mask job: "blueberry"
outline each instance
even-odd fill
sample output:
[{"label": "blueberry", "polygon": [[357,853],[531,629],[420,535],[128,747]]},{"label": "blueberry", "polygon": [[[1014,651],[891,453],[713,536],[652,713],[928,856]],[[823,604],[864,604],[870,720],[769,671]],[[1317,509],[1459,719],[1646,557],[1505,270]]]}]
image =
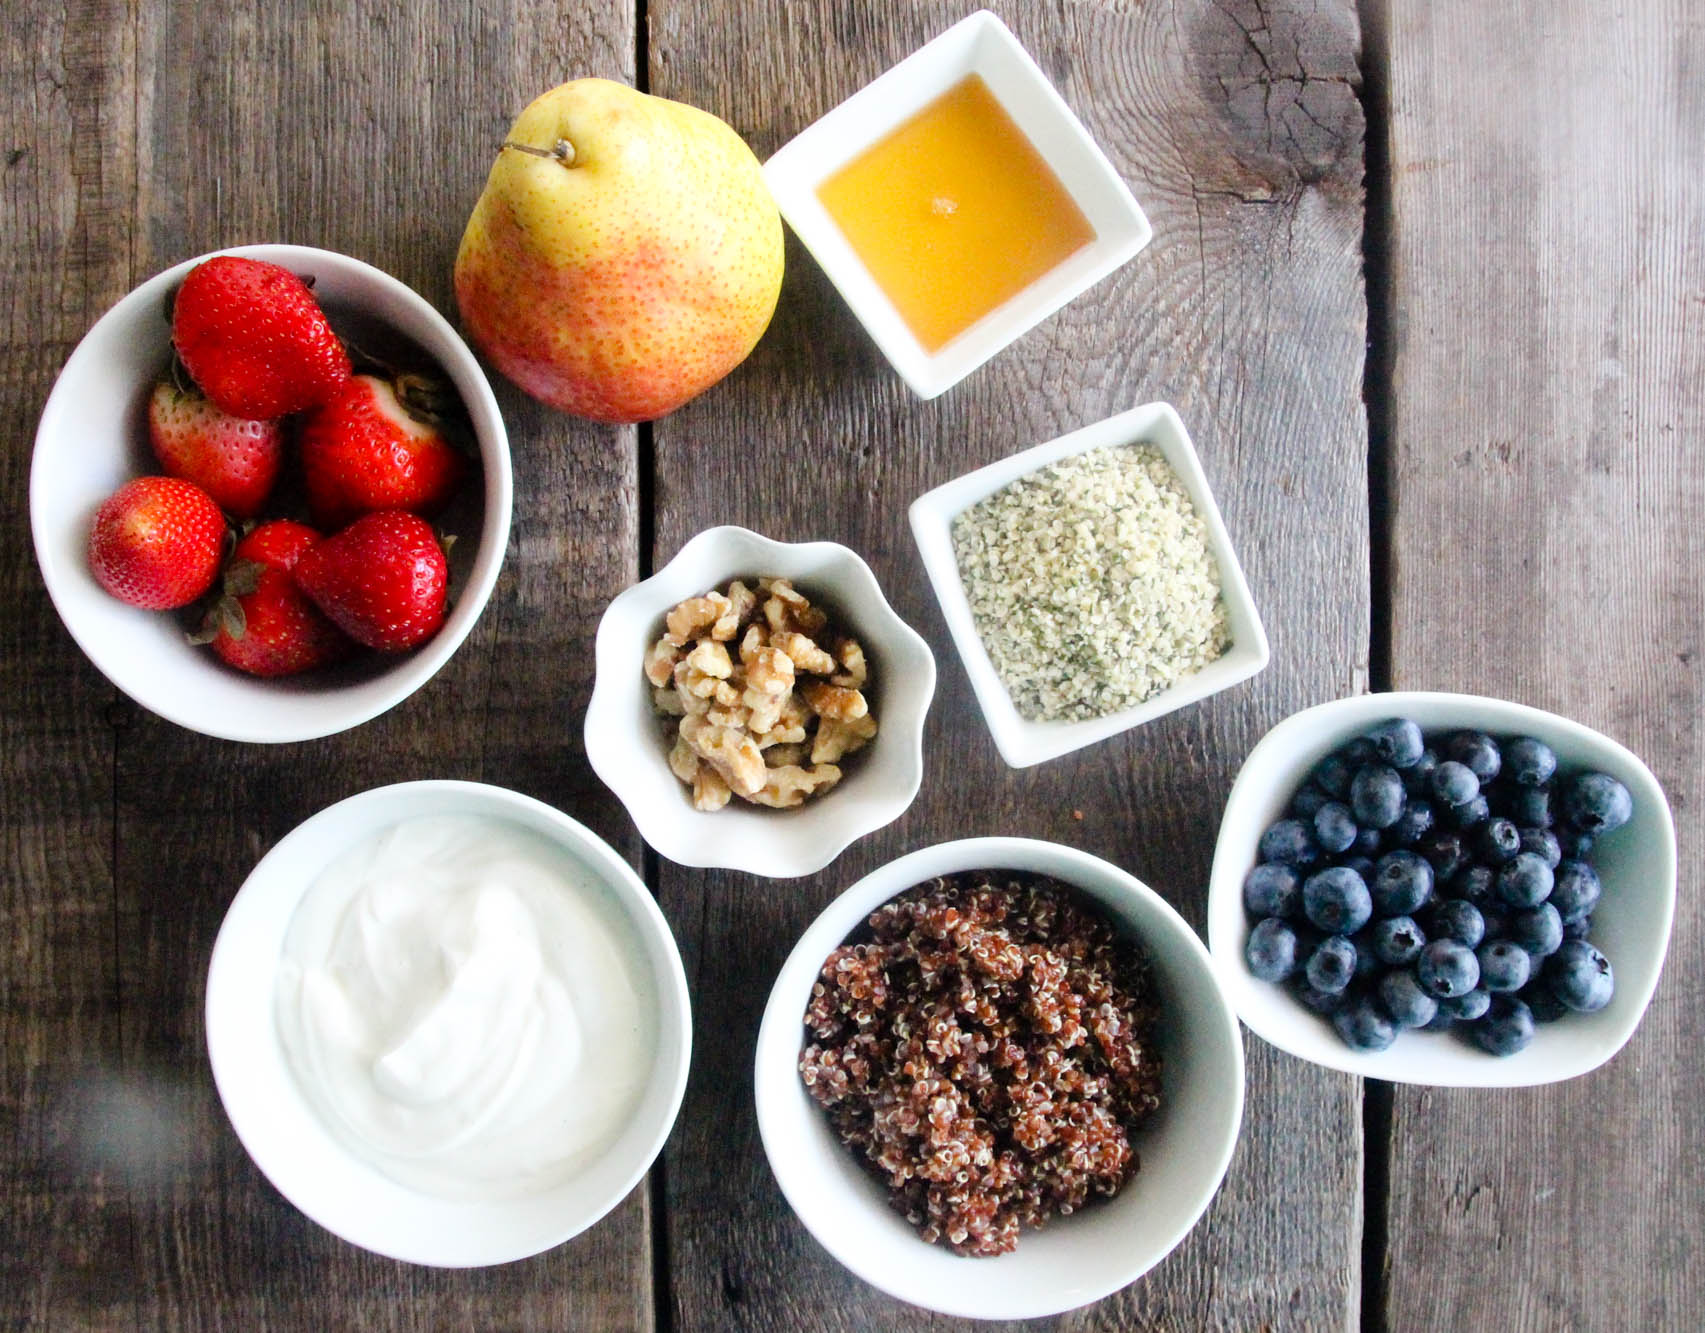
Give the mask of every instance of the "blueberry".
[{"label": "blueberry", "polygon": [[1590,938],[1593,916],[1588,913],[1574,918],[1565,920],[1563,924],[1563,933],[1565,940],[1573,939],[1584,940]]},{"label": "blueberry", "polygon": [[1250,933],[1246,946],[1246,960],[1251,972],[1261,980],[1272,982],[1283,981],[1295,972],[1298,959],[1298,941],[1295,931],[1287,924],[1276,917],[1267,917],[1259,922]]},{"label": "blueberry", "polygon": [[1485,795],[1477,795],[1468,801],[1452,807],[1447,813],[1447,817],[1456,827],[1465,831],[1473,829],[1488,819],[1490,812],[1489,804]]},{"label": "blueberry", "polygon": [[1562,808],[1564,816],[1574,828],[1596,836],[1613,831],[1626,823],[1632,814],[1632,798],[1623,784],[1606,774],[1596,772],[1579,775],[1570,782],[1563,792]]},{"label": "blueberry", "polygon": [[1520,850],[1538,855],[1555,871],[1561,859],[1561,850],[1559,840],[1548,828],[1538,827],[1524,827],[1519,830]]},{"label": "blueberry", "polygon": [[1438,1011],[1438,1001],[1421,987],[1411,970],[1404,968],[1387,972],[1379,984],[1379,997],[1397,1026],[1404,1028],[1421,1027],[1432,1021]]},{"label": "blueberry", "polygon": [[1454,760],[1446,760],[1439,763],[1431,778],[1432,793],[1435,800],[1448,809],[1472,800],[1479,794],[1479,780],[1472,770],[1463,764]]},{"label": "blueberry", "polygon": [[1389,1048],[1397,1036],[1397,1028],[1369,997],[1362,997],[1333,1014],[1333,1023],[1342,1040],[1352,1048],[1365,1051],[1380,1051]]},{"label": "blueberry", "polygon": [[1250,914],[1256,917],[1291,917],[1300,909],[1301,876],[1295,867],[1279,862],[1264,862],[1254,867],[1246,876],[1243,885],[1243,901]]},{"label": "blueberry", "polygon": [[1371,928],[1370,937],[1373,955],[1381,962],[1391,966],[1401,966],[1413,962],[1428,939],[1417,923],[1410,916],[1393,916],[1375,922]]},{"label": "blueberry", "polygon": [[1352,870],[1360,876],[1365,883],[1371,883],[1375,869],[1374,861],[1365,856],[1357,855],[1353,853],[1340,858],[1337,864],[1342,867]]},{"label": "blueberry", "polygon": [[1438,881],[1449,881],[1469,860],[1461,833],[1451,830],[1436,828],[1416,842],[1414,850],[1430,863]]},{"label": "blueberry", "polygon": [[1506,939],[1482,944],[1476,954],[1480,970],[1481,984],[1488,992],[1514,992],[1527,984],[1532,968],[1532,962],[1527,952],[1517,944]]},{"label": "blueberry", "polygon": [[1348,995],[1346,991],[1328,992],[1317,991],[1304,980],[1294,988],[1294,993],[1299,1001],[1312,1011],[1323,1016],[1330,1016],[1339,1010],[1346,1002]]},{"label": "blueberry", "polygon": [[1365,734],[1364,738],[1371,743],[1378,759],[1395,769],[1406,769],[1413,766],[1421,757],[1426,746],[1419,726],[1410,719],[1396,718],[1380,723]]},{"label": "blueberry", "polygon": [[1584,940],[1566,939],[1546,965],[1546,976],[1555,995],[1567,1007],[1578,1012],[1594,1012],[1608,1005],[1614,990],[1614,978],[1610,963],[1601,952]]},{"label": "blueberry", "polygon": [[1445,1011],[1442,1006],[1442,1002],[1435,1002],[1436,1011],[1433,1019],[1424,1025],[1420,1030],[1430,1032],[1437,1032],[1448,1031],[1455,1027],[1457,1021],[1455,1017]]},{"label": "blueberry", "polygon": [[1420,983],[1429,993],[1440,998],[1460,995],[1473,989],[1480,981],[1478,960],[1472,950],[1454,940],[1436,939],[1424,947],[1417,961],[1416,970]]},{"label": "blueberry", "polygon": [[1379,830],[1368,828],[1358,829],[1357,837],[1350,850],[1352,854],[1370,858],[1378,854],[1382,845],[1382,837]]},{"label": "blueberry", "polygon": [[1557,861],[1557,880],[1552,886],[1550,902],[1565,923],[1590,914],[1604,893],[1604,886],[1598,878],[1598,871],[1584,861]]},{"label": "blueberry", "polygon": [[1450,940],[1470,949],[1476,948],[1485,937],[1485,922],[1482,913],[1473,904],[1461,899],[1447,899],[1438,903],[1428,919],[1429,938]]},{"label": "blueberry", "polygon": [[1554,904],[1547,902],[1536,907],[1514,911],[1509,915],[1508,938],[1537,960],[1555,953],[1564,939],[1562,918]]},{"label": "blueberry", "polygon": [[1477,987],[1457,996],[1439,998],[1439,1010],[1460,1021],[1471,1022],[1483,1016],[1489,1007],[1491,997],[1489,992],[1483,988]]},{"label": "blueberry", "polygon": [[1397,771],[1387,764],[1365,764],[1356,770],[1351,784],[1350,801],[1357,822],[1364,827],[1380,830],[1390,827],[1401,815],[1406,799],[1406,793]]},{"label": "blueberry", "polygon": [[1412,798],[1431,796],[1432,787],[1432,777],[1440,761],[1436,752],[1429,748],[1424,750],[1415,764],[1400,771],[1408,795]]},{"label": "blueberry", "polygon": [[1318,992],[1330,993],[1344,990],[1356,972],[1357,951],[1351,940],[1335,934],[1327,938],[1317,947],[1307,961],[1305,973],[1309,985]]},{"label": "blueberry", "polygon": [[1497,896],[1507,905],[1514,908],[1533,907],[1546,900],[1552,892],[1554,881],[1553,871],[1540,856],[1522,851],[1498,870],[1496,885]]},{"label": "blueberry", "polygon": [[1556,772],[1557,757],[1550,747],[1532,737],[1518,737],[1506,742],[1503,747],[1503,773],[1520,787],[1528,789],[1542,788]]},{"label": "blueberry", "polygon": [[1398,849],[1387,853],[1376,863],[1374,876],[1369,885],[1374,906],[1382,916],[1396,916],[1412,914],[1426,903],[1432,894],[1435,878],[1431,865],[1415,851]]},{"label": "blueberry", "polygon": [[1472,771],[1481,784],[1488,783],[1499,774],[1502,764],[1501,753],[1497,744],[1490,736],[1478,731],[1462,731],[1449,737],[1444,748],[1445,758],[1463,765]]},{"label": "blueberry", "polygon": [[1493,900],[1495,872],[1486,866],[1474,864],[1465,867],[1450,879],[1445,889],[1445,894],[1450,897],[1459,898],[1483,910]]},{"label": "blueberry", "polygon": [[1353,982],[1370,982],[1383,971],[1383,967],[1373,949],[1371,926],[1356,933],[1350,940],[1356,950],[1356,958]]},{"label": "blueberry", "polygon": [[1501,902],[1495,899],[1480,909],[1482,917],[1484,932],[1483,938],[1493,939],[1506,938],[1508,934],[1508,912]]},{"label": "blueberry", "polygon": [[1531,1042],[1534,1031],[1533,1015],[1526,1004],[1512,995],[1501,994],[1493,997],[1486,1015],[1470,1027],[1470,1034],[1476,1045],[1493,1056],[1505,1057],[1516,1054]]},{"label": "blueberry", "polygon": [[1327,855],[1336,855],[1349,849],[1354,842],[1359,831],[1349,808],[1340,802],[1328,800],[1316,810],[1312,818],[1313,835],[1316,843]]},{"label": "blueberry", "polygon": [[1548,789],[1539,788],[1513,787],[1506,789],[1505,814],[1520,827],[1551,828],[1554,819],[1551,807],[1551,794]]},{"label": "blueberry", "polygon": [[1331,867],[1307,877],[1303,886],[1304,911],[1310,921],[1331,934],[1352,934],[1367,923],[1372,914],[1371,894],[1363,878],[1354,871],[1343,867]]},{"label": "blueberry", "polygon": [[1329,794],[1312,782],[1301,787],[1291,800],[1289,811],[1292,816],[1305,821],[1312,820],[1319,808],[1333,799]]},{"label": "blueberry", "polygon": [[1262,834],[1259,845],[1259,853],[1261,861],[1275,861],[1298,866],[1310,866],[1319,859],[1319,850],[1314,842],[1309,826],[1296,819],[1280,819]]},{"label": "blueberry", "polygon": [[1555,831],[1558,838],[1560,851],[1563,859],[1571,859],[1584,860],[1591,851],[1595,840],[1593,834],[1570,828],[1557,828]]},{"label": "blueberry", "polygon": [[1482,865],[1499,866],[1513,858],[1522,849],[1520,833],[1515,824],[1505,818],[1490,818],[1477,829],[1471,841]]},{"label": "blueberry", "polygon": [[1546,981],[1541,977],[1535,977],[1518,993],[1518,997],[1529,1006],[1535,1023],[1547,1023],[1557,1020],[1570,1012],[1556,996]]},{"label": "blueberry", "polygon": [[1313,782],[1334,799],[1346,799],[1355,767],[1339,753],[1330,754],[1318,764],[1312,774]]},{"label": "blueberry", "polygon": [[1384,832],[1389,845],[1403,847],[1413,846],[1421,837],[1434,827],[1435,817],[1433,806],[1426,800],[1411,798],[1398,820]]}]

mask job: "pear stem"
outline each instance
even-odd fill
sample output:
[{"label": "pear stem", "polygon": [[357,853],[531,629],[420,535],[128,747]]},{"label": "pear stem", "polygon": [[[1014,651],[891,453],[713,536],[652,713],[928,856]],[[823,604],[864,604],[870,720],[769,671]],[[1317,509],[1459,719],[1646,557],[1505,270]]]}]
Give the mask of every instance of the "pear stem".
[{"label": "pear stem", "polygon": [[506,141],[501,145],[501,149],[511,149],[540,157],[554,160],[565,166],[574,166],[576,154],[573,145],[565,139],[559,138],[549,150],[512,141]]}]

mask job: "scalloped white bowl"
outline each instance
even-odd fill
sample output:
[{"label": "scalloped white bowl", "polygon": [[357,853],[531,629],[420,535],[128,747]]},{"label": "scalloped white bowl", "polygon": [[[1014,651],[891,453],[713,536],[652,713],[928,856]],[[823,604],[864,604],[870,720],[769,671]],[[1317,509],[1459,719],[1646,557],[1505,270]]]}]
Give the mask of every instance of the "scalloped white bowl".
[{"label": "scalloped white bowl", "polygon": [[[1652,997],[1661,971],[1674,915],[1677,859],[1673,818],[1662,789],[1646,765],[1625,747],[1585,725],[1543,710],[1487,697],[1435,692],[1395,692],[1355,696],[1312,707],[1281,721],[1249,752],[1228,798],[1214,856],[1208,908],[1209,945],[1227,991],[1243,1023],[1272,1045],[1318,1065],[1393,1082],[1439,1086],[1512,1087],[1551,1083],[1584,1074],[1609,1060],[1631,1037]],[[1564,770],[1596,769],[1618,778],[1631,792],[1635,809],[1630,823],[1603,838],[1590,857],[1604,884],[1603,897],[1593,917],[1592,941],[1610,960],[1617,984],[1611,1004],[1594,1014],[1573,1014],[1538,1026],[1532,1044],[1512,1057],[1492,1057],[1450,1033],[1403,1032],[1385,1052],[1359,1052],[1343,1044],[1331,1024],[1307,1009],[1283,987],[1257,979],[1243,958],[1250,927],[1242,900],[1242,880],[1256,861],[1260,834],[1281,815],[1293,794],[1323,757],[1372,725],[1391,717],[1411,717],[1426,733],[1472,727],[1496,736],[1532,735],[1554,749]]]},{"label": "scalloped white bowl", "polygon": [[[481,613],[497,580],[508,538],[512,497],[511,463],[505,426],[487,379],[466,344],[431,304],[400,281],[366,263],[335,252],[295,245],[252,245],[221,250],[183,262],[147,280],[119,301],[86,333],[61,372],[40,418],[31,468],[30,514],[38,563],[55,608],[77,644],[112,683],[142,706],[186,728],[215,737],[246,742],[297,742],[345,730],[388,710],[426,683],[461,645]],[[86,547],[92,518],[102,501],[130,477],[159,471],[147,444],[146,401],[152,385],[171,362],[168,300],[189,270],[215,254],[241,255],[275,263],[315,279],[314,292],[340,331],[345,317],[401,334],[434,359],[458,391],[473,423],[483,476],[483,506],[477,496],[460,497],[449,513],[478,523],[451,552],[452,606],[438,634],[414,652],[393,658],[370,657],[321,672],[270,680],[244,675],[221,662],[210,650],[187,644],[177,614],[142,610],[117,601],[97,584],[87,568]]]},{"label": "scalloped white bowl", "polygon": [[[207,981],[205,1020],[208,1053],[218,1092],[235,1132],[258,1167],[290,1202],[317,1223],[353,1244],[390,1257],[433,1266],[464,1267],[510,1262],[552,1248],[594,1224],[629,1194],[661,1150],[681,1104],[690,1060],[692,1029],[687,983],[672,933],[651,895],[629,864],[587,828],[553,807],[521,794],[487,784],[442,780],[403,783],[361,792],[315,814],[280,840],[258,863],[232,901],[214,945]],[[325,1126],[298,1086],[282,1048],[275,1017],[276,974],[283,944],[298,903],[322,871],[348,849],[384,828],[408,819],[439,814],[474,815],[513,823],[545,839],[585,869],[617,908],[630,930],[640,969],[649,976],[656,998],[657,1047],[650,1075],[628,1122],[602,1156],[569,1178],[542,1191],[498,1201],[435,1198],[398,1183],[349,1151]]]},{"label": "scalloped white bowl", "polygon": [[[791,951],[771,992],[758,1037],[755,1064],[756,1111],[765,1153],[785,1197],[808,1229],[833,1256],[865,1281],[907,1302],[951,1315],[985,1319],[1031,1318],[1062,1312],[1106,1296],[1142,1276],[1175,1248],[1205,1212],[1226,1173],[1240,1130],[1244,1090],[1242,1043],[1237,1023],[1208,953],[1188,923],[1158,894],[1122,869],[1078,849],[1036,840],[995,836],[933,845],[890,862],[853,884],[826,908]],[[1120,929],[1147,949],[1163,1007],[1163,1106],[1134,1137],[1142,1168],[1118,1195],[1021,1235],[1015,1251],[997,1257],[967,1258],[925,1241],[888,1203],[883,1189],[836,1137],[798,1075],[804,1011],[824,961],[879,905],[931,877],[975,868],[1039,872],[1066,882],[1100,905]]]},{"label": "scalloped white bowl", "polygon": [[[922,783],[922,728],[935,686],[935,663],[927,643],[892,610],[870,569],[856,553],[834,542],[780,543],[740,527],[724,526],[698,533],[659,572],[615,597],[600,622],[596,640],[596,682],[585,720],[585,748],[593,769],[623,802],[641,834],[657,852],[680,864],[741,870],[775,878],[803,877],[828,865],[848,844],[896,819],[910,804]],[[644,654],[662,633],[664,615],[678,603],[734,578],[786,576],[862,643],[871,670],[871,710],[879,722],[878,736],[844,765],[845,776],[833,790],[790,810],[770,810],[734,801],[718,812],[695,811],[688,788],[669,770],[665,742],[643,671]]]}]

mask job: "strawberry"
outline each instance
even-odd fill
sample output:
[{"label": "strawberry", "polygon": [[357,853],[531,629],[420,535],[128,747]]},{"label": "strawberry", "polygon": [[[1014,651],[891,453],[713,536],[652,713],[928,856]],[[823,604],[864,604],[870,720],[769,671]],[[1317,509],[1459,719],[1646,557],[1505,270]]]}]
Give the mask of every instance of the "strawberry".
[{"label": "strawberry", "polygon": [[154,454],[167,474],[200,485],[227,512],[241,519],[258,515],[278,475],[283,451],[283,430],[280,422],[249,420],[225,413],[196,391],[163,380],[155,386],[148,408],[149,435]]},{"label": "strawberry", "polygon": [[92,574],[107,591],[124,602],[150,610],[183,607],[209,590],[218,572],[227,529],[218,505],[198,486],[177,478],[144,476],[123,485],[97,509],[90,535],[87,558]]},{"label": "strawberry", "polygon": [[321,534],[307,525],[279,519],[258,526],[238,543],[224,572],[224,593],[192,642],[207,642],[223,661],[250,674],[269,677],[295,674],[343,660],[356,648],[352,641],[304,596],[290,574],[302,555],[322,540]]},{"label": "strawberry", "polygon": [[296,275],[272,263],[228,255],[208,260],[191,271],[176,295],[173,312],[173,343],[188,372],[216,406],[231,415],[252,420],[270,419],[321,405],[350,377],[350,358],[309,289]]},{"label": "strawberry", "polygon": [[457,401],[447,385],[420,375],[400,375],[393,382],[363,373],[354,376],[305,422],[301,438],[301,456],[310,507],[317,523],[334,529],[363,513],[398,508],[429,517],[449,503],[464,474],[465,462],[440,429],[444,410]]},{"label": "strawberry", "polygon": [[402,652],[421,643],[438,629],[445,617],[448,571],[444,553],[431,527],[417,515],[398,510],[384,510],[362,516],[341,532],[312,547],[298,562],[294,574],[297,584],[318,607],[357,642],[384,652]]}]

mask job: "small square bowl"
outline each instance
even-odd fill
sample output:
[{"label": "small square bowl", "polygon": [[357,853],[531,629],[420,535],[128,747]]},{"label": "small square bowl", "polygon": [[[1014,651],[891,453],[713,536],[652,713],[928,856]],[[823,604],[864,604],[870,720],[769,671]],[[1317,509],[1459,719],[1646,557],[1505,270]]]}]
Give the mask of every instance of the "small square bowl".
[{"label": "small square bowl", "polygon": [[[588,760],[602,781],[622,800],[642,836],[658,853],[682,865],[727,868],[775,878],[800,877],[824,868],[853,841],[895,820],[910,804],[921,785],[923,724],[935,687],[935,663],[927,643],[892,610],[869,567],[854,551],[832,542],[783,544],[734,525],[705,530],[686,543],[667,566],[614,598],[600,622],[595,644],[596,678],[583,729]],[[869,697],[880,731],[865,749],[847,759],[844,778],[835,788],[792,809],[766,809],[735,800],[717,812],[699,812],[666,761],[668,749],[643,671],[645,651],[662,635],[665,613],[681,601],[738,578],[786,577],[862,643],[870,669]]]},{"label": "small square bowl", "polygon": [[[1214,856],[1208,907],[1209,944],[1226,990],[1243,1023],[1271,1044],[1313,1064],[1391,1082],[1447,1087],[1521,1087],[1556,1082],[1584,1074],[1609,1060],[1630,1039],[1655,990],[1667,948],[1674,913],[1677,861],[1673,819],[1662,789],[1646,765],[1629,750],[1595,730],[1550,712],[1492,698],[1435,692],[1395,692],[1348,697],[1304,710],[1280,722],[1249,752],[1228,799]],[[1384,1052],[1361,1052],[1344,1045],[1328,1021],[1312,1013],[1282,986],[1260,980],[1249,971],[1244,955],[1250,928],[1242,898],[1243,878],[1256,863],[1260,835],[1279,817],[1318,761],[1381,720],[1410,717],[1427,733],[1474,728],[1496,737],[1530,735],[1554,749],[1562,771],[1600,770],[1621,781],[1634,799],[1631,822],[1601,839],[1590,858],[1603,883],[1603,897],[1593,915],[1592,941],[1611,962],[1617,988],[1605,1009],[1538,1025],[1531,1045],[1511,1057],[1490,1056],[1452,1034],[1406,1031]]]},{"label": "small square bowl", "polygon": [[[1039,67],[1000,20],[987,10],[973,13],[863,88],[794,138],[764,164],[764,175],[783,215],[902,378],[924,400],[939,396],[1034,326],[1133,257],[1152,238],[1152,228],[1126,185]],[[935,351],[925,350],[817,197],[818,187],[832,174],[971,74],[980,75],[996,99],[1041,155],[1093,227],[1095,239]]]},{"label": "small square bowl", "polygon": [[[1127,411],[948,482],[916,499],[910,507],[910,523],[928,575],[998,750],[1010,767],[1027,767],[1098,742],[1250,678],[1265,667],[1270,655],[1262,623],[1193,445],[1177,412],[1167,403],[1151,403]],[[1101,447],[1148,443],[1160,451],[1189,494],[1208,531],[1210,547],[1218,563],[1231,643],[1220,658],[1136,706],[1103,717],[1079,721],[1036,722],[1022,717],[990,659],[974,623],[953,548],[952,524],[961,513],[1014,481],[1061,459]]]}]

